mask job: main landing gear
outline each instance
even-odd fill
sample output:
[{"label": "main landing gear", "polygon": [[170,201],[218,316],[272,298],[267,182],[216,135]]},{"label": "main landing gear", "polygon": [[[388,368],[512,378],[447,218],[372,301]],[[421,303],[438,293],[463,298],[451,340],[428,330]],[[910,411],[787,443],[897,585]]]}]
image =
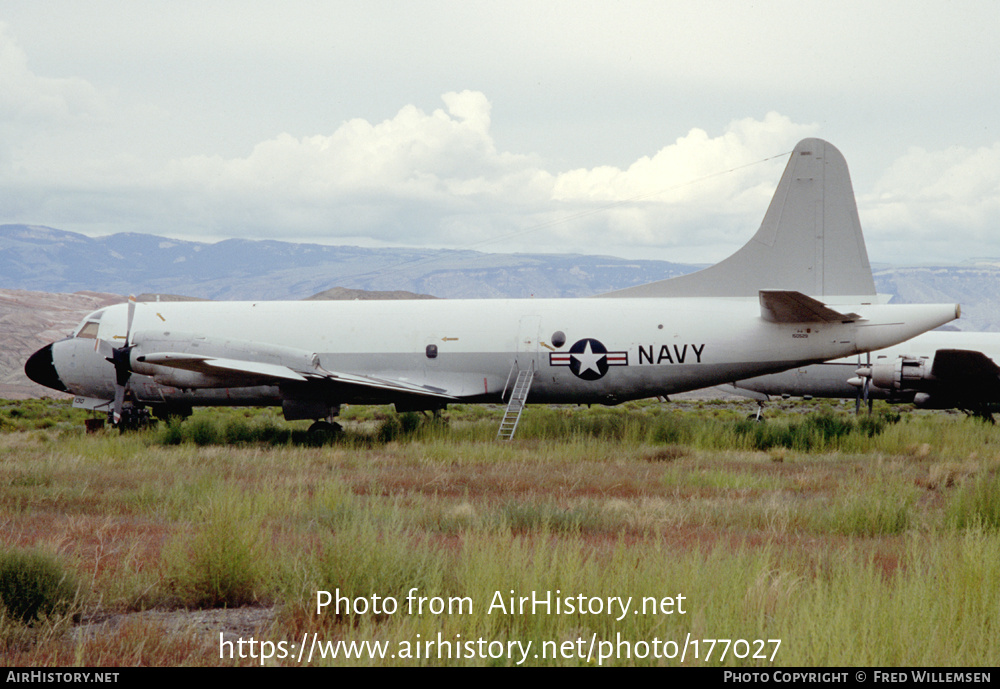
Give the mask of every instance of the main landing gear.
[{"label": "main landing gear", "polygon": [[309,438],[314,441],[320,443],[324,443],[338,439],[343,435],[343,427],[338,423],[327,420],[317,420],[309,427],[308,432]]},{"label": "main landing gear", "polygon": [[747,415],[747,420],[754,421],[758,423],[762,423],[766,420],[763,414],[765,406],[765,401],[761,400],[755,400],[757,405],[756,413],[752,413]]}]

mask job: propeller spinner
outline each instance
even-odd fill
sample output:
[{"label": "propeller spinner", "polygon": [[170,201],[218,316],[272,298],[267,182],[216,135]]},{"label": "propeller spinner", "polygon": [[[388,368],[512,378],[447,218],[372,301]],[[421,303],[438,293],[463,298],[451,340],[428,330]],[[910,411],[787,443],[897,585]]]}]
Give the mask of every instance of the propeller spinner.
[{"label": "propeller spinner", "polygon": [[861,404],[863,399],[868,408],[868,414],[872,413],[874,400],[870,395],[870,388],[872,380],[871,353],[867,352],[867,361],[865,365],[861,365],[861,357],[859,353],[858,358],[858,368],[855,373],[858,378],[859,384],[858,394],[856,398],[856,414],[860,413]]}]

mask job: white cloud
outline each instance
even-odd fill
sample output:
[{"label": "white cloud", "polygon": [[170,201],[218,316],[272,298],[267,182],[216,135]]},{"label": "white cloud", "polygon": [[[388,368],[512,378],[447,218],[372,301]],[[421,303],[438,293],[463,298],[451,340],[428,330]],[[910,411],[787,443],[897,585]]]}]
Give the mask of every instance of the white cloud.
[{"label": "white cloud", "polygon": [[410,104],[379,124],[353,118],[330,134],[298,138],[285,134],[261,143],[246,158],[190,157],[168,165],[163,186],[176,189],[186,198],[178,207],[192,209],[184,223],[210,222],[212,231],[261,235],[285,232],[296,237],[323,240],[365,237],[377,242],[434,245],[475,245],[486,250],[555,250],[629,253],[638,247],[719,244],[722,254],[749,237],[763,213],[780,173],[780,165],[753,165],[762,159],[790,149],[799,138],[815,131],[816,125],[800,125],[774,112],[761,120],[745,119],[734,122],[718,137],[698,129],[624,169],[605,167],[558,172],[546,169],[538,156],[498,151],[490,130],[491,105],[483,93],[468,91],[443,95],[444,108],[427,113]]},{"label": "white cloud", "polygon": [[[578,169],[559,175],[555,184],[554,199],[565,202],[592,202],[608,204],[608,226],[614,230],[615,241],[655,247],[683,244],[688,247],[723,244],[713,251],[718,259],[749,238],[763,214],[779,178],[774,166],[759,163],[793,147],[798,140],[815,132],[818,126],[795,124],[787,117],[771,112],[763,120],[745,119],[732,122],[721,135],[713,137],[701,129],[695,129],[650,157],[643,157],[625,169],[606,166],[589,169]],[[604,219],[595,216],[594,223],[599,225]]]},{"label": "white cloud", "polygon": [[[422,240],[441,241],[435,226],[448,227],[450,215],[490,215],[496,207],[509,205],[508,212],[548,197],[552,176],[540,169],[534,156],[498,152],[490,133],[490,104],[482,93],[468,91],[444,94],[445,108],[428,113],[408,104],[392,118],[375,124],[356,118],[342,124],[332,134],[296,138],[286,133],[257,145],[245,159],[197,156],[171,162],[165,170],[165,187],[180,189],[202,211],[215,216],[215,225],[241,231],[232,218],[220,217],[215,201],[223,201],[223,210],[237,206],[256,209],[252,215],[261,220],[258,229],[279,229],[322,240],[346,236],[366,235],[380,241],[418,242]],[[396,235],[405,226],[405,236]]]},{"label": "white cloud", "polygon": [[[279,134],[240,148],[244,156],[181,143],[188,132],[200,132],[197,121],[146,102],[128,102],[80,77],[48,77],[32,72],[26,53],[0,26],[0,222],[23,221],[98,232],[135,231],[192,237],[276,237],[294,240],[471,247],[489,251],[561,250],[703,262],[721,259],[753,234],[777,183],[785,159],[760,162],[791,149],[800,138],[819,134],[819,124],[801,123],[778,112],[735,120],[715,130],[693,128],[672,143],[621,166],[603,165],[559,171],[534,152],[501,150],[495,137],[493,107],[485,94],[474,90],[448,92],[441,97],[443,107],[430,110],[407,104],[386,120],[351,118],[312,135]],[[1000,254],[993,237],[1000,222],[1000,143],[977,148],[913,149],[894,162],[871,191],[858,195],[872,259],[906,262],[929,256]],[[849,157],[853,169],[863,162]]]},{"label": "white cloud", "polygon": [[788,118],[772,111],[761,121],[748,119],[732,122],[721,136],[712,138],[703,129],[694,129],[671,145],[665,147],[652,156],[639,159],[626,170],[610,167],[575,170],[559,175],[554,196],[559,199],[588,199],[600,201],[618,201],[641,196],[648,197],[656,196],[665,201],[684,202],[709,197],[718,198],[720,193],[732,195],[746,185],[746,175],[726,175],[730,170],[739,169],[777,153],[816,131],[816,125],[797,125]]},{"label": "white cloud", "polygon": [[284,134],[256,145],[247,158],[225,160],[218,157],[195,156],[178,161],[170,166],[172,174],[196,184],[220,184],[236,189],[248,187],[272,187],[297,191],[305,196],[327,194],[342,197],[349,194],[376,191],[392,196],[431,195],[442,192],[464,194],[481,192],[485,187],[476,180],[502,181],[505,174],[518,172],[530,161],[530,157],[497,153],[489,131],[490,105],[483,94],[467,91],[443,95],[448,110],[439,109],[428,114],[411,105],[405,106],[391,119],[375,124],[362,119],[353,119],[343,124],[333,134],[297,138]]},{"label": "white cloud", "polygon": [[97,233],[132,231],[202,238],[235,236],[520,250],[588,251],[705,262],[723,257],[753,234],[780,175],[784,159],[746,166],[792,148],[802,136],[822,135],[843,149],[854,175],[871,256],[876,260],[908,261],[931,255],[1000,253],[992,242],[997,220],[996,89],[990,89],[1000,65],[992,30],[1000,14],[997,3],[833,3],[806,7],[790,0],[734,6],[732,2],[512,3],[269,3],[246,0],[190,4],[183,13],[156,3],[5,0],[0,44],[0,222],[29,222]]},{"label": "white cloud", "polygon": [[879,180],[873,193],[861,196],[859,204],[870,240],[885,245],[887,251],[912,254],[914,245],[925,247],[922,261],[955,260],[976,256],[1000,254],[996,241],[1000,220],[1000,142],[990,147],[971,148],[953,147],[937,152],[914,147],[889,167]]},{"label": "white cloud", "polygon": [[102,97],[91,84],[80,78],[54,78],[38,76],[29,69],[26,54],[8,34],[6,25],[0,23],[0,121],[37,124],[40,119],[51,125],[53,121],[61,122],[71,118],[102,118],[107,116],[108,110]]}]

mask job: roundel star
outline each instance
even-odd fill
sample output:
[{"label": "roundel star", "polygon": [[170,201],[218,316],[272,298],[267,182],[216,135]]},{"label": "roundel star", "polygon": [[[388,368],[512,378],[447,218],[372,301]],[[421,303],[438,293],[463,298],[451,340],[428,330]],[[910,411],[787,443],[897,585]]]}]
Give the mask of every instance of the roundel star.
[{"label": "roundel star", "polygon": [[570,348],[570,368],[573,373],[584,380],[595,380],[604,376],[608,370],[607,349],[602,343],[595,339],[587,338],[577,342]]}]

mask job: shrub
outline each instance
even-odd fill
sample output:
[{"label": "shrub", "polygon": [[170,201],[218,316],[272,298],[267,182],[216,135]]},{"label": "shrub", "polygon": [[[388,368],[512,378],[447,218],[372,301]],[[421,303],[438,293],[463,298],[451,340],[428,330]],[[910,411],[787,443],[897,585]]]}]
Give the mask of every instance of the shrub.
[{"label": "shrub", "polygon": [[182,443],[184,439],[184,433],[182,425],[183,420],[177,416],[168,420],[166,424],[160,441],[165,445],[178,445]]},{"label": "shrub", "polygon": [[379,424],[376,435],[379,442],[386,443],[396,440],[400,440],[405,437],[414,435],[423,428],[428,427],[423,416],[415,412],[403,412],[405,413],[391,415],[387,417]]},{"label": "shrub", "polygon": [[221,434],[213,421],[208,418],[196,418],[188,421],[188,430],[190,439],[198,446],[202,446],[218,444]]},{"label": "shrub", "polygon": [[422,423],[422,416],[414,412],[405,412],[399,416],[402,432],[405,434],[411,434],[418,430]]},{"label": "shrub", "polygon": [[403,431],[402,425],[397,415],[391,415],[380,423],[376,434],[379,442],[386,443],[396,440],[402,435]]},{"label": "shrub", "polygon": [[28,551],[0,551],[0,603],[10,616],[24,623],[29,623],[46,616],[64,614],[71,610],[76,598],[78,587],[75,576],[63,567],[55,557],[40,552]]}]

